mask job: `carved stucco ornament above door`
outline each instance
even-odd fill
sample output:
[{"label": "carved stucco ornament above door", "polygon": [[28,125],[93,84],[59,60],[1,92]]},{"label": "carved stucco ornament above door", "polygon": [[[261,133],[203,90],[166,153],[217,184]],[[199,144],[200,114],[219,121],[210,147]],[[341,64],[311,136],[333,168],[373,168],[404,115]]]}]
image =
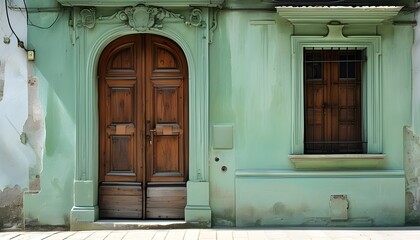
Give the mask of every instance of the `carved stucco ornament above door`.
[{"label": "carved stucco ornament above door", "polygon": [[134,30],[142,32],[152,29],[161,29],[163,26],[163,21],[167,18],[172,18],[179,19],[188,26],[191,26],[205,28],[207,25],[203,19],[201,10],[196,8],[191,11],[189,20],[186,20],[184,16],[170,11],[160,7],[153,7],[142,5],[138,5],[134,7],[128,7],[109,16],[100,16],[96,18],[96,8],[82,9],[80,13],[81,18],[78,22],[77,27],[85,27],[90,29],[94,27],[97,21],[111,21],[116,19],[124,22]]},{"label": "carved stucco ornament above door", "polygon": [[96,10],[93,8],[89,9],[83,9],[80,11],[81,19],[78,21],[77,26],[80,27],[85,27],[90,29],[94,27],[96,22],[96,19],[95,14]]},{"label": "carved stucco ornament above door", "polygon": [[[143,5],[137,5],[139,6],[125,8],[123,11],[124,14],[119,14],[120,18],[125,14],[128,21],[128,25],[132,27],[133,29],[141,32],[153,28],[158,28],[158,29],[162,28],[162,23],[165,18],[178,18],[183,20],[185,18],[181,14],[177,14],[169,11],[163,8],[152,7],[148,7]],[[120,20],[126,20],[125,18]]]}]

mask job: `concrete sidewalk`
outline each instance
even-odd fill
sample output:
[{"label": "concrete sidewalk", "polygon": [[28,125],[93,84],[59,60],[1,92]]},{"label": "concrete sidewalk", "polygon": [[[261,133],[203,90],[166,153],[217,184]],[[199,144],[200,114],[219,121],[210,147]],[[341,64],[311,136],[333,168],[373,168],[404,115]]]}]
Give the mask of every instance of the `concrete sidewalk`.
[{"label": "concrete sidewalk", "polygon": [[4,240],[8,239],[19,240],[27,239],[34,240],[86,240],[177,240],[258,240],[330,240],[354,240],[358,239],[363,240],[420,240],[420,227],[403,227],[399,228],[344,228],[338,229],[332,228],[326,229],[322,228],[289,228],[255,229],[178,229],[140,230],[115,230],[111,231],[107,230],[93,231],[62,231],[40,232],[0,232],[0,240]]}]

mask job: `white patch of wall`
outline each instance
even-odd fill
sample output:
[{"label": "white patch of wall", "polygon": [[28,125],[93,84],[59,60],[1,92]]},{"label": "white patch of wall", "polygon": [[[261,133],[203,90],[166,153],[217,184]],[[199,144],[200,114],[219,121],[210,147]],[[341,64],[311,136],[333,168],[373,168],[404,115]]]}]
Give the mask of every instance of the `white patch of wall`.
[{"label": "white patch of wall", "polygon": [[0,102],[3,98],[3,91],[4,87],[5,71],[5,65],[1,59],[0,60]]},{"label": "white patch of wall", "polygon": [[[0,191],[8,187],[13,187],[17,185],[24,189],[29,187],[29,170],[36,162],[36,155],[30,144],[23,144],[21,141],[21,135],[23,132],[23,127],[28,117],[28,76],[26,55],[26,51],[18,46],[17,39],[13,35],[8,23],[6,13],[5,2],[1,0],[0,5],[0,60],[1,64],[0,69],[0,168]],[[25,44],[27,43],[27,33],[26,16],[24,12],[11,10],[9,8],[9,19],[14,31]],[[22,7],[24,2],[15,0],[6,0],[10,6]],[[6,42],[10,36],[10,43]]]}]

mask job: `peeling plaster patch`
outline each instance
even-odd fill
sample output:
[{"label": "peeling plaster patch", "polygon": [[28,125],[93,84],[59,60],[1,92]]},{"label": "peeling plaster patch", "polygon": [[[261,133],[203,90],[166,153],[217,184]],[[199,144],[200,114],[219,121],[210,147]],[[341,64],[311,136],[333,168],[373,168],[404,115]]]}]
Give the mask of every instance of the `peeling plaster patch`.
[{"label": "peeling plaster patch", "polygon": [[410,127],[404,127],[404,162],[406,181],[406,224],[413,224],[417,225],[420,224],[420,136],[416,135]]},{"label": "peeling plaster patch", "polygon": [[4,61],[0,59],[0,102],[3,98],[4,87],[5,79],[5,65]]},{"label": "peeling plaster patch", "polygon": [[23,191],[20,187],[16,185],[16,186],[12,188],[6,187],[2,192],[0,189],[0,229],[4,228],[5,229],[18,229],[22,228],[23,224]]},{"label": "peeling plaster patch", "polygon": [[39,192],[40,190],[40,177],[39,175],[35,175],[35,177],[30,177],[29,186],[29,191],[27,191],[33,193],[35,192]]},{"label": "peeling plaster patch", "polygon": [[40,191],[40,179],[39,177],[42,170],[42,163],[45,138],[45,127],[43,113],[38,93],[38,86],[39,80],[35,77],[30,77],[28,81],[28,117],[23,127],[23,130],[27,137],[27,141],[35,152],[36,158],[35,164],[31,165],[29,176],[29,191]]}]

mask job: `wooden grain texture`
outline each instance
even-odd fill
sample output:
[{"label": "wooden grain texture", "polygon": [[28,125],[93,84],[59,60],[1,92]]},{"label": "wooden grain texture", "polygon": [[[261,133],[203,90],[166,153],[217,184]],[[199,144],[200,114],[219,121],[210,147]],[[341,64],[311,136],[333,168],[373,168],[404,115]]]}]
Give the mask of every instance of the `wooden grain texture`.
[{"label": "wooden grain texture", "polygon": [[146,218],[180,219],[184,218],[184,211],[186,204],[187,196],[186,187],[175,187],[177,186],[169,187],[162,187],[159,186],[155,187],[148,187],[147,191],[146,210]]},{"label": "wooden grain texture", "polygon": [[[188,70],[186,58],[181,49],[175,42],[164,37],[148,34],[133,34],[116,39],[105,48],[100,58],[98,67],[99,117],[99,202],[101,218],[183,218],[183,213],[186,201],[186,191],[178,189],[179,183],[185,183],[188,178]],[[149,198],[146,193],[146,188],[129,187],[129,183],[137,183],[142,186],[152,183],[164,183],[178,183],[156,190],[152,189]]]},{"label": "wooden grain texture", "polygon": [[141,186],[127,186],[118,185],[114,186],[99,186],[99,198],[100,218],[133,218],[135,219],[142,218],[143,214],[142,208],[143,204],[143,195]]}]

